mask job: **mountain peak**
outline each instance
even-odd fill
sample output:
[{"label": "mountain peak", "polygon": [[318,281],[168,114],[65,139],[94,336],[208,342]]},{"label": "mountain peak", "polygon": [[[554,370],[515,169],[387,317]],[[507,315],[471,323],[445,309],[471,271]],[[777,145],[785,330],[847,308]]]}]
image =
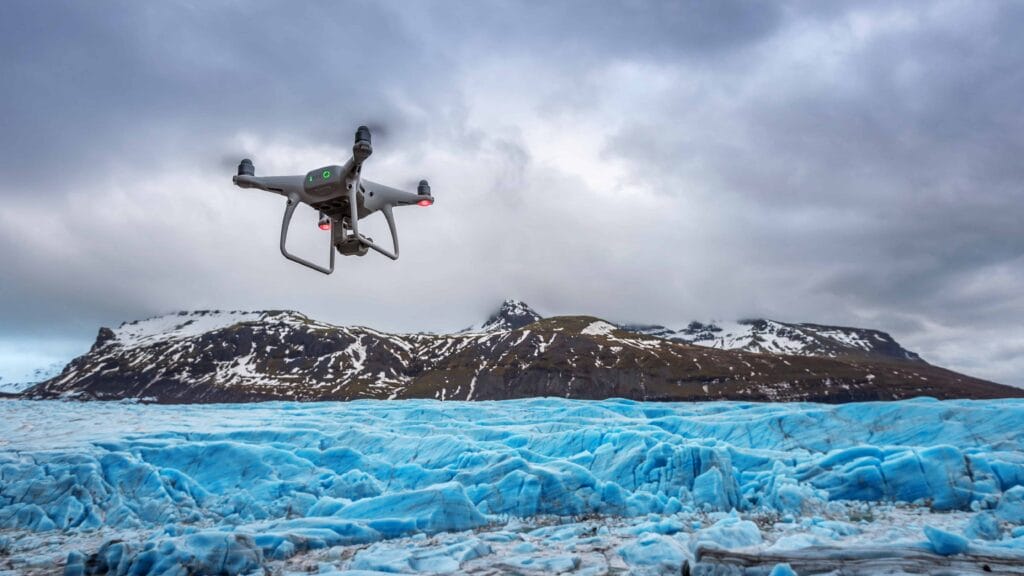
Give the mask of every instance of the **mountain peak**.
[{"label": "mountain peak", "polygon": [[543,318],[524,302],[513,299],[506,299],[502,304],[498,311],[491,315],[485,323],[481,326],[480,331],[516,330]]}]

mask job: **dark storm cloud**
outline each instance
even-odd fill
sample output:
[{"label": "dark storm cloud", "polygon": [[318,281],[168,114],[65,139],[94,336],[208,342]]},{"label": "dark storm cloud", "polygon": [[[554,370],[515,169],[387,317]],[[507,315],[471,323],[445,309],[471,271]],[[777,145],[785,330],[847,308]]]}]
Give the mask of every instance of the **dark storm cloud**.
[{"label": "dark storm cloud", "polygon": [[242,124],[261,132],[307,138],[346,140],[354,119],[366,119],[395,131],[403,125],[402,115],[387,98],[394,91],[434,104],[456,95],[446,92],[459,72],[459,50],[527,49],[571,56],[706,54],[744,44],[767,34],[779,22],[779,9],[765,3],[730,0],[719,2],[536,3],[521,5],[501,2],[451,3],[442,11],[427,4],[360,2],[149,3],[6,2],[0,32],[5,89],[0,95],[5,136],[0,145],[0,167],[11,176],[29,178],[59,164],[64,170],[109,165],[110,160],[159,162],[162,155],[207,153],[206,142]]},{"label": "dark storm cloud", "polygon": [[284,2],[247,3],[15,2],[5,4],[0,33],[5,88],[0,95],[5,136],[0,143],[0,166],[8,176],[29,180],[58,166],[65,171],[106,170],[112,162],[147,162],[158,166],[164,156],[199,156],[227,132],[243,125],[255,131],[284,136],[311,134],[320,139],[349,139],[355,117],[401,126],[399,115],[381,94],[391,91],[437,93],[430,84],[432,66],[444,66],[444,61],[428,57],[387,8],[371,2],[357,4],[357,20],[345,6],[330,2],[298,5]]},{"label": "dark storm cloud", "polygon": [[[687,138],[687,125],[667,134],[652,121],[647,132],[628,131],[613,148],[619,154],[641,153],[635,160],[653,172],[664,174],[665,155],[692,160],[716,179],[711,194],[725,198],[739,209],[733,214],[761,258],[781,267],[796,265],[815,276],[813,296],[843,307],[820,312],[836,321],[849,321],[851,307],[876,318],[883,328],[899,324],[886,319],[897,310],[961,328],[998,328],[1004,338],[1019,339],[1024,300],[1021,296],[1024,226],[1024,116],[1024,40],[1018,32],[1024,13],[1020,4],[952,4],[944,15],[926,5],[903,15],[905,23],[877,33],[863,45],[836,47],[850,52],[833,75],[823,76],[811,69],[802,80],[789,72],[763,79],[753,97],[728,102],[713,112],[723,131]],[[681,180],[692,165],[683,160],[665,182]],[[655,117],[687,117],[683,110],[652,110]],[[1002,375],[1020,383],[1020,376],[1006,372]],[[925,330],[909,334],[927,339]],[[638,149],[636,141],[651,143]]]},{"label": "dark storm cloud", "polygon": [[[298,308],[325,319],[399,329],[450,329],[469,324],[504,296],[521,296],[548,313],[585,312],[620,320],[683,322],[693,317],[766,315],[785,320],[862,324],[887,329],[927,358],[998,380],[1023,383],[1021,311],[1024,307],[1024,100],[1024,5],[1010,2],[564,2],[6,2],[0,10],[0,131],[0,262],[0,338],[90,337],[96,325],[183,308]],[[399,214],[405,256],[399,263],[343,260],[342,280],[316,278],[279,260],[275,239],[280,200],[238,191],[225,182],[241,155],[255,156],[258,171],[298,171],[344,154],[358,123],[374,124],[376,149],[370,178],[406,185],[429,175],[440,202],[431,211]]]},{"label": "dark storm cloud", "polygon": [[520,48],[528,44],[535,50],[559,60],[584,56],[630,58],[690,58],[710,56],[756,42],[773,32],[781,23],[783,11],[780,5],[746,0],[723,0],[714,2],[672,0],[591,2],[586,0],[566,0],[558,2],[449,2],[447,11],[439,13],[422,4],[418,7],[424,19],[439,27],[441,22],[457,36],[453,43],[464,41],[485,45],[490,49]]}]

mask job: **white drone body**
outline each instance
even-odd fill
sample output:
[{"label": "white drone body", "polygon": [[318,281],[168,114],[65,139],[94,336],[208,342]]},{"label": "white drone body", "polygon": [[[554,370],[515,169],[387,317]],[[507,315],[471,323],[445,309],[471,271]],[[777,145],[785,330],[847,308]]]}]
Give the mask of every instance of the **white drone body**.
[{"label": "white drone body", "polygon": [[[325,274],[332,274],[335,263],[335,249],[343,255],[364,256],[370,248],[396,261],[400,256],[393,207],[410,205],[429,206],[434,202],[428,181],[420,180],[416,194],[361,179],[362,164],[372,153],[370,130],[365,126],[360,126],[356,131],[352,157],[343,165],[331,165],[313,170],[304,175],[256,177],[253,162],[243,158],[232,181],[241,188],[256,188],[285,196],[287,200],[281,232],[280,247],[282,254],[288,259]],[[321,266],[294,255],[287,250],[287,236],[294,210],[300,202],[307,204],[320,212],[319,228],[331,231],[330,267]],[[359,220],[379,211],[387,221],[392,239],[392,250],[383,248],[359,232]]]}]

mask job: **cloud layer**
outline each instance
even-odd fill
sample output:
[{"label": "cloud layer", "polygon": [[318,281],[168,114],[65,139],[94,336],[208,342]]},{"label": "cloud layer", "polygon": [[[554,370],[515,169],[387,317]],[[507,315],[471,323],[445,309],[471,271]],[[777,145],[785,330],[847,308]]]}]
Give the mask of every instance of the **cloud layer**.
[{"label": "cloud layer", "polygon": [[[1015,2],[608,2],[494,2],[216,3],[8,3],[0,25],[1,127],[0,341],[90,341],[97,325],[190,308],[295,308],[326,320],[400,330],[447,330],[475,322],[506,296],[522,297],[545,313],[590,313],[616,320],[678,324],[694,318],[772,317],[782,320],[861,325],[885,329],[932,362],[998,381],[1024,385],[1024,105],[1024,7]],[[403,259],[343,259],[335,276],[322,277],[281,259],[276,244],[282,199],[232,187],[229,179],[240,156],[254,157],[258,173],[295,173],[346,159],[353,129],[362,122],[375,126],[375,151],[365,170],[372,180],[406,186],[427,176],[439,200],[433,208],[398,211]],[[296,224],[296,249],[321,256],[325,244],[308,212]]]}]

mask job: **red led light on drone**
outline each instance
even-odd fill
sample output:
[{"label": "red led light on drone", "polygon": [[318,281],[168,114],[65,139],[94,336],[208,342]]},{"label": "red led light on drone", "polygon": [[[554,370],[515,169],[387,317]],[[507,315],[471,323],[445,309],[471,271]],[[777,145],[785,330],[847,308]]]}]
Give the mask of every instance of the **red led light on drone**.
[{"label": "red led light on drone", "polygon": [[325,223],[321,223],[318,225],[321,230],[325,230],[326,231],[331,229],[331,225],[330,222],[323,222]]},{"label": "red led light on drone", "polygon": [[428,199],[424,199],[417,202],[418,205],[424,207],[432,205],[432,200]]}]

